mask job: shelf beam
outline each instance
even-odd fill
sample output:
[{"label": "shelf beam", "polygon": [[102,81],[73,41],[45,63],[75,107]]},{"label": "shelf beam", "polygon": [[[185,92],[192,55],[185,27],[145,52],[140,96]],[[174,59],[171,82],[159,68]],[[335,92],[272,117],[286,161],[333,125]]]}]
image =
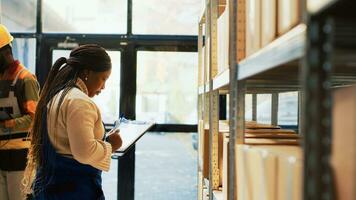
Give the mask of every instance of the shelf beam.
[{"label": "shelf beam", "polygon": [[239,64],[239,73],[237,77],[238,80],[242,80],[282,65],[301,58],[304,56],[305,52],[306,24],[300,24],[287,33],[275,40],[265,47],[258,51],[254,54],[243,60]]},{"label": "shelf beam", "polygon": [[228,86],[229,82],[229,77],[230,71],[231,70],[227,69],[220,74],[216,76],[213,80],[213,90],[224,89]]}]

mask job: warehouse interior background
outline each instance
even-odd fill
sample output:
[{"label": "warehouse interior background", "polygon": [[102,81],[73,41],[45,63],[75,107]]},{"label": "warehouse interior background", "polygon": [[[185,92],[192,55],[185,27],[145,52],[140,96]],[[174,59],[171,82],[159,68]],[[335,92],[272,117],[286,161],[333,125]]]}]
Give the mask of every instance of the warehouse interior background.
[{"label": "warehouse interior background", "polygon": [[[356,77],[356,26],[355,3],[349,0],[139,0],[0,0],[0,19],[15,38],[13,45],[14,57],[18,59],[35,74],[42,87],[52,64],[57,58],[69,55],[70,50],[81,44],[96,43],[108,50],[113,64],[113,71],[102,94],[94,98],[102,113],[104,122],[109,128],[120,115],[130,119],[156,122],[155,126],[139,140],[133,148],[133,158],[128,166],[131,179],[127,184],[134,186],[122,193],[126,179],[119,174],[127,169],[118,165],[124,160],[113,161],[110,172],[103,174],[103,188],[107,199],[170,200],[211,199],[267,199],[271,200],[298,199],[356,199],[356,136],[354,123],[356,108],[342,110],[343,103],[337,104],[332,100],[333,96],[343,99],[342,92],[333,92],[355,83]],[[356,89],[346,98],[356,103]],[[269,134],[255,135],[259,125]],[[339,144],[347,144],[348,152],[342,153]],[[343,170],[350,172],[348,180],[339,172]],[[346,117],[353,122],[343,124],[340,117]],[[331,149],[340,154],[332,157]],[[349,160],[348,164],[340,164],[343,159]],[[278,132],[267,132],[276,128]],[[331,159],[338,164],[331,165]]]}]

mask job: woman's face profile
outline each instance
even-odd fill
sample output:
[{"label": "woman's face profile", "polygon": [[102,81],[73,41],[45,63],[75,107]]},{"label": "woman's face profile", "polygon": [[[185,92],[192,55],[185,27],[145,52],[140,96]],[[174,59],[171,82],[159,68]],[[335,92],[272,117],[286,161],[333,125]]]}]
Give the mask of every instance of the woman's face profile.
[{"label": "woman's face profile", "polygon": [[99,72],[89,71],[87,78],[87,80],[84,80],[88,90],[88,96],[90,97],[94,97],[95,95],[99,95],[101,91],[105,88],[105,84],[111,73],[111,69],[103,72]]}]

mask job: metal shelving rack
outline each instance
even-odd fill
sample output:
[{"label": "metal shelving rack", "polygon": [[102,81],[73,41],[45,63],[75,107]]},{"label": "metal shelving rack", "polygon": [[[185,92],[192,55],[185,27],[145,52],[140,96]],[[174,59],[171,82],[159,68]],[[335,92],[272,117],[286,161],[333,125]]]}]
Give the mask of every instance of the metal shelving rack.
[{"label": "metal shelving rack", "polygon": [[[356,82],[356,41],[356,12],[354,12],[356,5],[352,0],[330,0],[320,1],[302,0],[303,18],[301,23],[254,54],[239,62],[237,56],[239,50],[239,41],[236,26],[243,24],[243,19],[239,18],[238,11],[245,0],[229,0],[230,6],[230,17],[229,22],[230,32],[229,69],[215,77],[211,68],[216,60],[214,56],[216,46],[211,49],[209,74],[210,80],[199,87],[198,93],[200,100],[199,112],[204,113],[205,117],[200,119],[209,119],[210,131],[211,158],[210,157],[211,168],[209,177],[213,184],[207,184],[211,197],[216,178],[214,164],[214,140],[218,130],[218,95],[220,90],[228,90],[230,97],[229,111],[230,121],[229,163],[228,170],[228,200],[236,200],[236,186],[235,145],[244,143],[244,99],[246,92],[252,92],[254,101],[256,103],[256,92],[271,92],[274,99],[278,99],[277,92],[286,91],[302,91],[299,99],[301,108],[299,131],[303,135],[304,165],[304,184],[303,195],[305,200],[334,199],[333,180],[330,166],[331,140],[331,90],[333,86],[344,85]],[[205,38],[209,38],[210,44],[214,43],[214,35],[209,35],[217,27],[212,23],[216,16],[215,4],[218,0],[207,0],[207,7],[204,18],[207,25]],[[210,116],[205,115],[210,112]]]}]

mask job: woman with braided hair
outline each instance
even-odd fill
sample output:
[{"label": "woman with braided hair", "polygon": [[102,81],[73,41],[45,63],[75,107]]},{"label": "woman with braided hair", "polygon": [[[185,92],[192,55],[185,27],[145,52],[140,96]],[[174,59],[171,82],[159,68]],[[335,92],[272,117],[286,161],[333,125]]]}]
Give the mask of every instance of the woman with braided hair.
[{"label": "woman with braided hair", "polygon": [[25,194],[31,194],[32,198],[41,200],[64,199],[83,199],[90,200],[105,199],[101,185],[101,170],[109,171],[111,154],[121,146],[122,142],[118,131],[110,131],[104,141],[105,130],[102,123],[100,111],[91,98],[99,94],[101,90],[105,88],[105,83],[111,72],[111,60],[106,51],[101,46],[90,44],[92,45],[83,45],[71,51],[69,59],[61,57],[54,64],[48,76],[41,94],[34,120],[33,128],[30,133],[31,137],[31,145],[28,156],[28,161],[23,182],[25,186]]}]

